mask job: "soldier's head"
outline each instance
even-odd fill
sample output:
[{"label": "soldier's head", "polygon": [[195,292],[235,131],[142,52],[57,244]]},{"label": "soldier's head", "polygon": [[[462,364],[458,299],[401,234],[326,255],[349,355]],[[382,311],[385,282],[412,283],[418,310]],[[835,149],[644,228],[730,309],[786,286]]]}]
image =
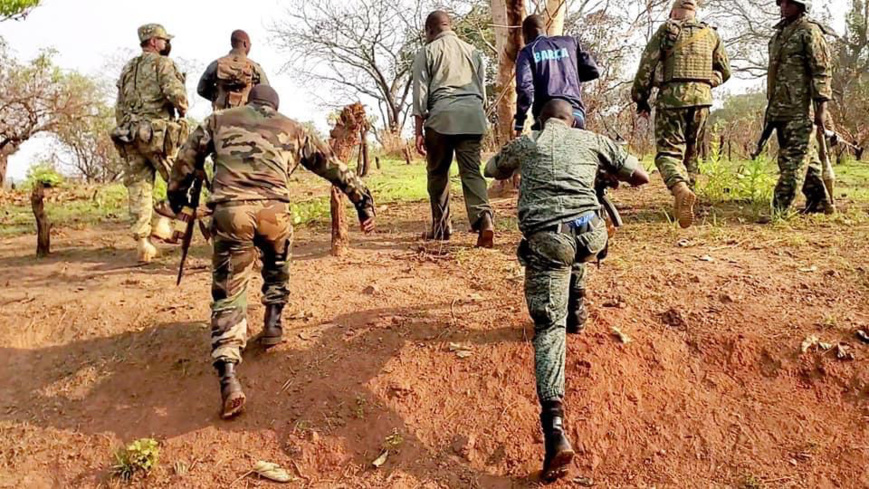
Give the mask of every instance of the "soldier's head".
[{"label": "soldier's head", "polygon": [[525,18],[522,24],[522,32],[525,44],[532,42],[542,35],[545,35],[546,31],[545,21],[541,15],[534,14]]},{"label": "soldier's head", "polygon": [[434,40],[437,36],[444,32],[447,32],[451,30],[451,20],[449,16],[445,11],[438,10],[432,12],[427,16],[425,24],[425,33],[427,41],[430,42]]},{"label": "soldier's head", "polygon": [[542,125],[545,127],[548,120],[553,119],[561,120],[569,126],[572,126],[574,122],[573,108],[570,103],[562,99],[553,99],[546,103],[543,108],[540,117]]},{"label": "soldier's head", "polygon": [[275,110],[279,110],[279,97],[276,91],[271,86],[261,84],[256,86],[250,91],[248,105],[268,106]]},{"label": "soldier's head", "polygon": [[138,28],[138,37],[143,51],[154,52],[158,53],[164,56],[168,56],[171,51],[171,40],[174,36],[170,35],[162,25],[158,24],[147,24]]},{"label": "soldier's head", "polygon": [[811,0],[776,0],[780,8],[782,18],[789,19],[793,19],[807,12],[811,5]]},{"label": "soldier's head", "polygon": [[233,49],[239,49],[243,50],[246,54],[250,54],[251,45],[251,41],[249,35],[243,30],[234,30],[231,35],[231,45]]},{"label": "soldier's head", "polygon": [[688,20],[696,18],[696,12],[698,8],[697,0],[674,0],[674,2],[671,9],[670,18],[674,20]]}]

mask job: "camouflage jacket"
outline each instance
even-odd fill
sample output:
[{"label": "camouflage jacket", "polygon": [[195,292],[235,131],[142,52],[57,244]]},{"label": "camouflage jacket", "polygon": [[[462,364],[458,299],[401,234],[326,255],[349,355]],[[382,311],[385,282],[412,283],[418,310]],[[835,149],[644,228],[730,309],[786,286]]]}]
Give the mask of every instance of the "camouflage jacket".
[{"label": "camouflage jacket", "polygon": [[117,83],[118,93],[115,109],[117,125],[121,126],[137,120],[174,119],[177,111],[186,112],[188,104],[185,86],[185,76],[170,58],[151,52],[144,52],[126,64]]},{"label": "camouflage jacket", "polygon": [[767,118],[770,122],[810,117],[812,100],[830,100],[832,96],[831,85],[831,65],[828,45],[824,37],[825,28],[810,18],[803,16],[789,24],[783,21],[776,26],[776,32],[769,44],[769,64],[767,88],[768,106]]},{"label": "camouflage jacket", "polygon": [[289,201],[289,177],[300,164],[340,188],[354,204],[363,200],[368,191],[363,182],[334,156],[330,148],[315,136],[308,133],[300,124],[265,106],[248,105],[211,114],[192,134],[181,149],[172,170],[169,186],[169,192],[185,192],[192,184],[196,168],[202,168],[206,157],[211,154],[215,163],[209,205],[235,201],[268,200]]},{"label": "camouflage jacket", "polygon": [[516,170],[520,171],[521,178],[518,206],[519,228],[526,236],[542,228],[574,219],[590,211],[596,211],[600,209],[594,186],[599,167],[623,178],[629,178],[638,167],[639,162],[611,139],[588,131],[570,128],[560,120],[550,119],[543,130],[514,140],[488,161],[485,170],[486,177],[501,179],[510,178]]},{"label": "camouflage jacket", "polygon": [[[632,99],[639,103],[648,101],[653,88],[657,86],[659,90],[656,101],[656,106],[663,109],[702,106],[711,106],[713,102],[712,89],[726,82],[731,76],[730,63],[724,45],[715,29],[697,20],[681,21],[667,20],[654,34],[644,50],[632,89]],[[696,81],[675,81],[663,83],[662,71],[666,56],[670,56],[675,42],[680,32],[686,30],[707,29],[713,41],[709,43],[713,50],[711,54],[713,78],[710,82]]]}]

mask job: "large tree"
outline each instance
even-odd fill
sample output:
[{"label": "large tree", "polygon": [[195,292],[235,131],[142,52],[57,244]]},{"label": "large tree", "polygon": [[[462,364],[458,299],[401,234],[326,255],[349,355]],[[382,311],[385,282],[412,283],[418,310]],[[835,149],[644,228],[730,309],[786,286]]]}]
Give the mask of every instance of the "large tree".
[{"label": "large tree", "polygon": [[414,54],[421,45],[422,22],[430,7],[429,3],[411,0],[361,0],[350,2],[343,0],[288,0],[285,12],[285,20],[273,26],[276,41],[290,55],[285,68],[291,76],[302,82],[328,86],[331,90],[327,102],[337,104],[366,97],[375,102],[386,128],[393,132],[400,132],[407,120],[411,87],[411,67]]},{"label": "large tree", "polygon": [[80,91],[76,76],[63,73],[52,61],[53,53],[47,50],[28,63],[22,64],[10,54],[5,44],[0,41],[0,187],[5,181],[8,158],[18,150],[22,144],[38,134],[54,132],[64,124],[68,124],[87,115],[91,102],[87,94]]}]

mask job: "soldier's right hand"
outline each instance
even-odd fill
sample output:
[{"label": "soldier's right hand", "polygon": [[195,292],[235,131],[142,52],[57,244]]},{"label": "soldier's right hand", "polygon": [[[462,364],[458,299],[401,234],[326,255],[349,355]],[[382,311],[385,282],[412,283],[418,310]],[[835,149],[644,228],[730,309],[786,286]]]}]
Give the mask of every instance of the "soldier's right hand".
[{"label": "soldier's right hand", "polygon": [[368,234],[374,231],[375,227],[375,220],[373,216],[363,221],[360,222],[360,228],[363,233]]},{"label": "soldier's right hand", "polygon": [[418,153],[422,156],[427,156],[427,150],[425,142],[425,137],[422,135],[417,135],[416,137],[415,146]]}]

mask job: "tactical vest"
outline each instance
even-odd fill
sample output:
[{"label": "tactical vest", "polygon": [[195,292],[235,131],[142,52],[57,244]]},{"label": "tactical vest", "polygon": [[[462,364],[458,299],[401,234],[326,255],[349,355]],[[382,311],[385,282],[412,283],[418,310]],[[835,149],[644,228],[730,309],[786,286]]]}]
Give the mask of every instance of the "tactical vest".
[{"label": "tactical vest", "polygon": [[664,41],[663,64],[663,82],[695,81],[712,83],[714,79],[713,64],[713,56],[717,40],[713,29],[704,23],[694,22],[682,22],[670,20],[667,22],[668,30]]},{"label": "tactical vest", "polygon": [[249,94],[253,87],[254,65],[242,54],[230,54],[217,60],[216,76],[217,96],[213,104],[213,110],[219,110],[241,106],[247,103]]}]

